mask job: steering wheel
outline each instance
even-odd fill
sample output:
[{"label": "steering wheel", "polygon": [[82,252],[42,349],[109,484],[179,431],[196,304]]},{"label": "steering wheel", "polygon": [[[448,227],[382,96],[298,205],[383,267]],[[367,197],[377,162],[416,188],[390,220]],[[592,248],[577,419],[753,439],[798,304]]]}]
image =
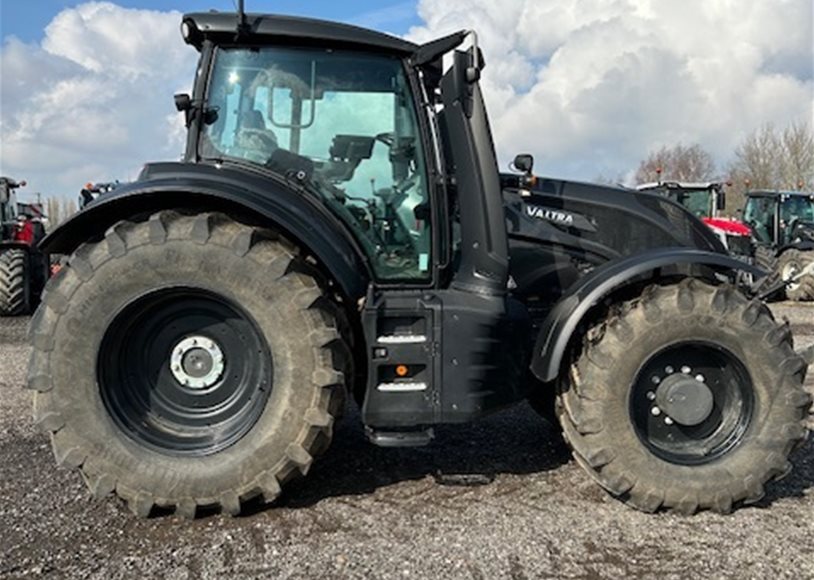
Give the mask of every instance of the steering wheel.
[{"label": "steering wheel", "polygon": [[395,132],[384,132],[379,134],[375,135],[374,139],[384,144],[390,148],[392,148],[395,143]]}]

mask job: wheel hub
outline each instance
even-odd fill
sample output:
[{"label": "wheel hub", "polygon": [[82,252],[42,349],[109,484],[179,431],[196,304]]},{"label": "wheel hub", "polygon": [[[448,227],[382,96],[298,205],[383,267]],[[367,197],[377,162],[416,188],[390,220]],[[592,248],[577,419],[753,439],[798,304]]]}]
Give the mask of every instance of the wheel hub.
[{"label": "wheel hub", "polygon": [[799,282],[790,282],[789,281],[797,275],[800,271],[800,266],[794,262],[790,262],[784,266],[781,273],[781,277],[784,282],[789,282],[788,287],[792,291],[796,290],[799,286]]},{"label": "wheel hub", "polygon": [[173,347],[170,359],[170,369],[176,381],[187,388],[198,390],[211,388],[219,381],[223,374],[225,363],[224,355],[218,343],[206,337],[197,335],[186,337]]},{"label": "wheel hub", "polygon": [[658,406],[665,414],[675,422],[687,426],[695,426],[706,420],[710,415],[714,406],[714,400],[712,392],[706,384],[698,379],[683,373],[669,375],[658,386],[655,399]]}]

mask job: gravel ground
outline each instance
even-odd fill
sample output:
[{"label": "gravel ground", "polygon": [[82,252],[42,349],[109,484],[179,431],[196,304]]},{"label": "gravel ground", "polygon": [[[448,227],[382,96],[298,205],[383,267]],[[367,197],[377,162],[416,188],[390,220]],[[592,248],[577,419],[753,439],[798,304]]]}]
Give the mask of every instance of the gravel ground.
[{"label": "gravel ground", "polygon": [[[25,338],[27,320],[0,320],[0,577],[37,576],[99,578],[142,577],[191,578],[495,578],[685,578],[689,577],[814,578],[814,441],[810,440],[794,455],[795,469],[789,477],[770,486],[768,496],[758,505],[741,509],[728,516],[704,513],[691,517],[640,514],[607,496],[571,460],[561,438],[524,405],[468,426],[439,429],[436,442],[424,449],[379,449],[366,442],[353,410],[341,424],[329,453],[316,463],[308,478],[294,483],[276,506],[235,519],[216,515],[190,522],[171,517],[137,520],[118,500],[92,501],[77,473],[56,469],[47,439],[34,430],[30,417],[30,394],[22,389],[28,354]],[[798,347],[814,343],[814,305],[799,306],[786,303],[774,306],[776,314],[791,319]],[[449,485],[449,474],[477,474],[481,486]],[[806,386],[814,393],[814,371]]]}]

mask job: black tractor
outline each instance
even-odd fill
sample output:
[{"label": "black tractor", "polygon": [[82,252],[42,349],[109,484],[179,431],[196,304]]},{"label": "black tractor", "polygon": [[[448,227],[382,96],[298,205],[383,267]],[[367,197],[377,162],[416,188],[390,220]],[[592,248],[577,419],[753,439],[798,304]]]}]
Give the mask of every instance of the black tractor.
[{"label": "black tractor", "polygon": [[755,247],[755,261],[761,267],[774,273],[776,278],[785,284],[786,296],[792,300],[814,300],[814,193],[791,191],[752,191],[747,193],[747,199],[743,213],[744,221],[752,228]]},{"label": "black tractor", "polygon": [[44,240],[45,250],[69,256],[32,321],[33,351],[28,384],[35,392],[35,421],[49,434],[58,463],[80,469],[95,497],[116,493],[140,516],[162,507],[191,518],[203,506],[238,515],[247,500],[271,502],[328,447],[348,394],[359,405],[369,441],[385,447],[426,445],[434,438],[434,425],[466,422],[530,398],[556,416],[579,464],[605,489],[638,509],[723,512],[763,497],[765,483],[790,471],[789,455],[804,439],[810,397],[802,387],[808,364],[794,351],[788,326],[777,322],[752,290],[757,268],[731,258],[711,231],[676,202],[647,193],[534,177],[529,155],[515,158],[516,174],[500,174],[479,82],[484,61],[474,33],[464,30],[422,45],[353,26],[285,16],[251,15],[212,12],[183,16],[182,37],[201,53],[194,92],[174,99],[189,128],[184,162],[147,164],[137,181],[102,196]]},{"label": "black tractor", "polygon": [[16,316],[30,314],[37,305],[49,273],[49,261],[47,256],[40,251],[38,244],[45,236],[43,208],[38,204],[24,204],[17,201],[16,190],[26,185],[25,181],[18,182],[8,177],[0,177],[0,317]]}]

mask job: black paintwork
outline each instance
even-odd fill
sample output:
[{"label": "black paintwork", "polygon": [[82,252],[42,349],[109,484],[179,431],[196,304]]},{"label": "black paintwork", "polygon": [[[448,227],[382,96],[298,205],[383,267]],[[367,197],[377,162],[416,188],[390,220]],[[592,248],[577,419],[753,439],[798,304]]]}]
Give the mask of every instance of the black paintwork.
[{"label": "black paintwork", "polygon": [[[438,423],[458,423],[468,421],[490,411],[523,399],[526,395],[527,341],[529,334],[529,319],[525,307],[513,298],[451,288],[446,290],[419,292],[385,291],[370,297],[363,314],[366,341],[371,352],[367,389],[362,408],[363,422],[374,427],[405,427]],[[426,390],[400,393],[380,392],[378,385],[396,380],[394,370],[397,365],[406,365],[409,370],[407,380],[426,383]],[[391,344],[381,337],[400,334],[415,334],[427,337],[421,343]]]},{"label": "black paintwork", "polygon": [[558,376],[571,339],[586,314],[603,299],[618,289],[632,282],[646,280],[648,276],[656,283],[660,277],[672,274],[687,274],[706,275],[701,268],[708,268],[732,277],[735,273],[743,271],[759,277],[764,274],[761,270],[730,257],[724,253],[714,253],[702,250],[683,247],[668,247],[655,249],[609,262],[597,268],[574,284],[556,304],[540,328],[532,358],[532,371],[542,382],[552,381]]},{"label": "black paintwork", "polygon": [[100,237],[109,226],[121,220],[147,216],[162,209],[180,209],[188,211],[224,211],[249,222],[277,227],[313,253],[328,270],[347,298],[356,299],[363,296],[369,276],[362,254],[343,224],[321,204],[315,196],[271,174],[237,163],[224,162],[221,166],[202,163],[160,163],[147,165],[137,181],[120,187],[102,197],[75,215],[45,238],[40,246],[48,253],[69,254],[83,241]]},{"label": "black paintwork", "polygon": [[[393,36],[347,24],[293,16],[277,15],[246,14],[246,23],[245,32],[239,39],[240,44],[256,43],[294,44],[301,46],[327,46],[347,48],[355,48],[377,52],[391,53],[400,56],[407,57],[417,50],[419,45]],[[236,42],[237,22],[235,13],[213,12],[184,14],[183,21],[193,24],[195,32],[189,39],[189,43],[200,49],[205,40],[229,44]]]},{"label": "black paintwork", "polygon": [[532,187],[519,188],[519,175],[502,175],[503,193],[511,255],[511,272],[519,294],[556,300],[577,279],[595,267],[610,260],[646,251],[656,247],[685,247],[726,254],[725,248],[704,224],[679,204],[671,200],[623,188],[545,178],[538,179]]},{"label": "black paintwork", "polygon": [[445,113],[443,133],[450,153],[451,173],[456,176],[456,191],[460,199],[459,208],[461,232],[461,259],[453,279],[453,286],[471,291],[494,294],[505,293],[508,279],[508,248],[505,222],[499,217],[503,211],[497,162],[484,102],[478,85],[467,81],[465,76],[469,62],[469,54],[457,50],[454,54],[455,64],[445,75],[440,84]]}]

